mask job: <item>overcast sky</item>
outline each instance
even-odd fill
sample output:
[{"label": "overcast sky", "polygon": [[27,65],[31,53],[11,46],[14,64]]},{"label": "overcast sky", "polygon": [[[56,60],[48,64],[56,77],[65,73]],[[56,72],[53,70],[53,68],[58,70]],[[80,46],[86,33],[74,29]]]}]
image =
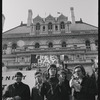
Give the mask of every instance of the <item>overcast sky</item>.
[{"label": "overcast sky", "polygon": [[42,17],[44,18],[48,16],[50,14],[55,17],[56,17],[60,16],[56,13],[59,12],[60,12],[66,16],[67,16],[69,21],[71,21],[71,16],[70,7],[74,7],[74,12],[76,21],[80,20],[81,17],[84,23],[85,22],[87,23],[98,27],[98,0],[2,0],[2,12],[4,15],[6,19],[5,20],[4,28],[3,31],[6,31],[15,27],[19,25],[20,25],[21,21],[23,21],[23,23],[27,23],[28,11],[30,9],[32,9],[33,14],[33,18],[35,18],[38,14]]}]

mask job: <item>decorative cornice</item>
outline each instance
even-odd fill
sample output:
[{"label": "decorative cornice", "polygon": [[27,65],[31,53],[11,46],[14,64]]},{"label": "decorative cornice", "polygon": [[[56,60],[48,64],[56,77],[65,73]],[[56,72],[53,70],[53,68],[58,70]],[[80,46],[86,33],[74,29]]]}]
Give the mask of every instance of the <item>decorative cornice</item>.
[{"label": "decorative cornice", "polygon": [[49,37],[53,37],[66,36],[75,36],[79,35],[77,36],[82,35],[82,36],[85,35],[98,35],[98,31],[93,30],[95,31],[91,30],[89,31],[73,31],[70,33],[56,34],[51,33],[53,34],[42,34],[34,35],[30,36],[29,33],[21,34],[8,34],[10,35],[6,34],[2,35],[2,39],[6,39],[19,38],[34,38],[38,37],[36,38]]}]

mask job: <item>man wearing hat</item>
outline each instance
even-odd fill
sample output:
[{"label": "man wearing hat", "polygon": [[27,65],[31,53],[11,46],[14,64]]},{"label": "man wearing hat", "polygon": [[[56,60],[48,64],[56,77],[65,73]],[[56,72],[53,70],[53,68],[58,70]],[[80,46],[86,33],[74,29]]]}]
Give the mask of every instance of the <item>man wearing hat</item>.
[{"label": "man wearing hat", "polygon": [[4,94],[3,95],[3,100],[30,100],[30,89],[28,85],[23,83],[22,80],[23,74],[21,72],[17,72],[15,75],[15,78],[16,82],[8,86],[7,89],[6,89]]},{"label": "man wearing hat", "polygon": [[42,82],[42,72],[38,70],[38,71],[35,72],[35,87],[32,88],[31,95],[31,100],[42,100],[41,94],[40,93]]}]

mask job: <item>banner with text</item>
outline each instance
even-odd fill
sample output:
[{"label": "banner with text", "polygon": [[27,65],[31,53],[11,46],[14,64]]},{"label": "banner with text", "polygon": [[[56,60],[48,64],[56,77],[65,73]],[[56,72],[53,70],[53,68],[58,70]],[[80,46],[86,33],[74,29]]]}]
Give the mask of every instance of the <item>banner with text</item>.
[{"label": "banner with text", "polygon": [[36,55],[32,54],[31,57],[31,67],[35,67],[39,66],[40,67],[49,67],[50,64],[57,64],[55,65],[59,64],[60,57],[59,59],[60,56],[58,55]]},{"label": "banner with text", "polygon": [[[6,88],[9,84],[11,84],[15,82],[15,76],[16,72],[19,72],[17,71],[14,71],[10,72],[3,72],[2,75],[2,89]],[[23,73],[23,75],[22,82],[29,85],[30,89],[34,86],[35,86],[35,80],[34,73],[37,71],[34,70],[30,71],[19,71]]]}]

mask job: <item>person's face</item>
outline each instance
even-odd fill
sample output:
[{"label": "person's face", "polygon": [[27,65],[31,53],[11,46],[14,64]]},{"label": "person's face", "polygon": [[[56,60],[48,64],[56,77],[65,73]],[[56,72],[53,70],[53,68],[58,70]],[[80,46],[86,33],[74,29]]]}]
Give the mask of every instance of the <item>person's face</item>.
[{"label": "person's face", "polygon": [[56,74],[56,68],[51,67],[49,70],[50,77],[51,76],[55,76]]},{"label": "person's face", "polygon": [[16,82],[21,82],[22,80],[22,76],[18,75],[15,77]]},{"label": "person's face", "polygon": [[80,68],[76,68],[74,72],[74,75],[78,78],[83,78],[83,76],[82,72]]},{"label": "person's face", "polygon": [[42,76],[43,75],[39,74],[35,76],[35,79],[36,83],[41,83],[42,81]]},{"label": "person's face", "polygon": [[66,76],[64,73],[61,73],[60,76],[64,81]]}]

